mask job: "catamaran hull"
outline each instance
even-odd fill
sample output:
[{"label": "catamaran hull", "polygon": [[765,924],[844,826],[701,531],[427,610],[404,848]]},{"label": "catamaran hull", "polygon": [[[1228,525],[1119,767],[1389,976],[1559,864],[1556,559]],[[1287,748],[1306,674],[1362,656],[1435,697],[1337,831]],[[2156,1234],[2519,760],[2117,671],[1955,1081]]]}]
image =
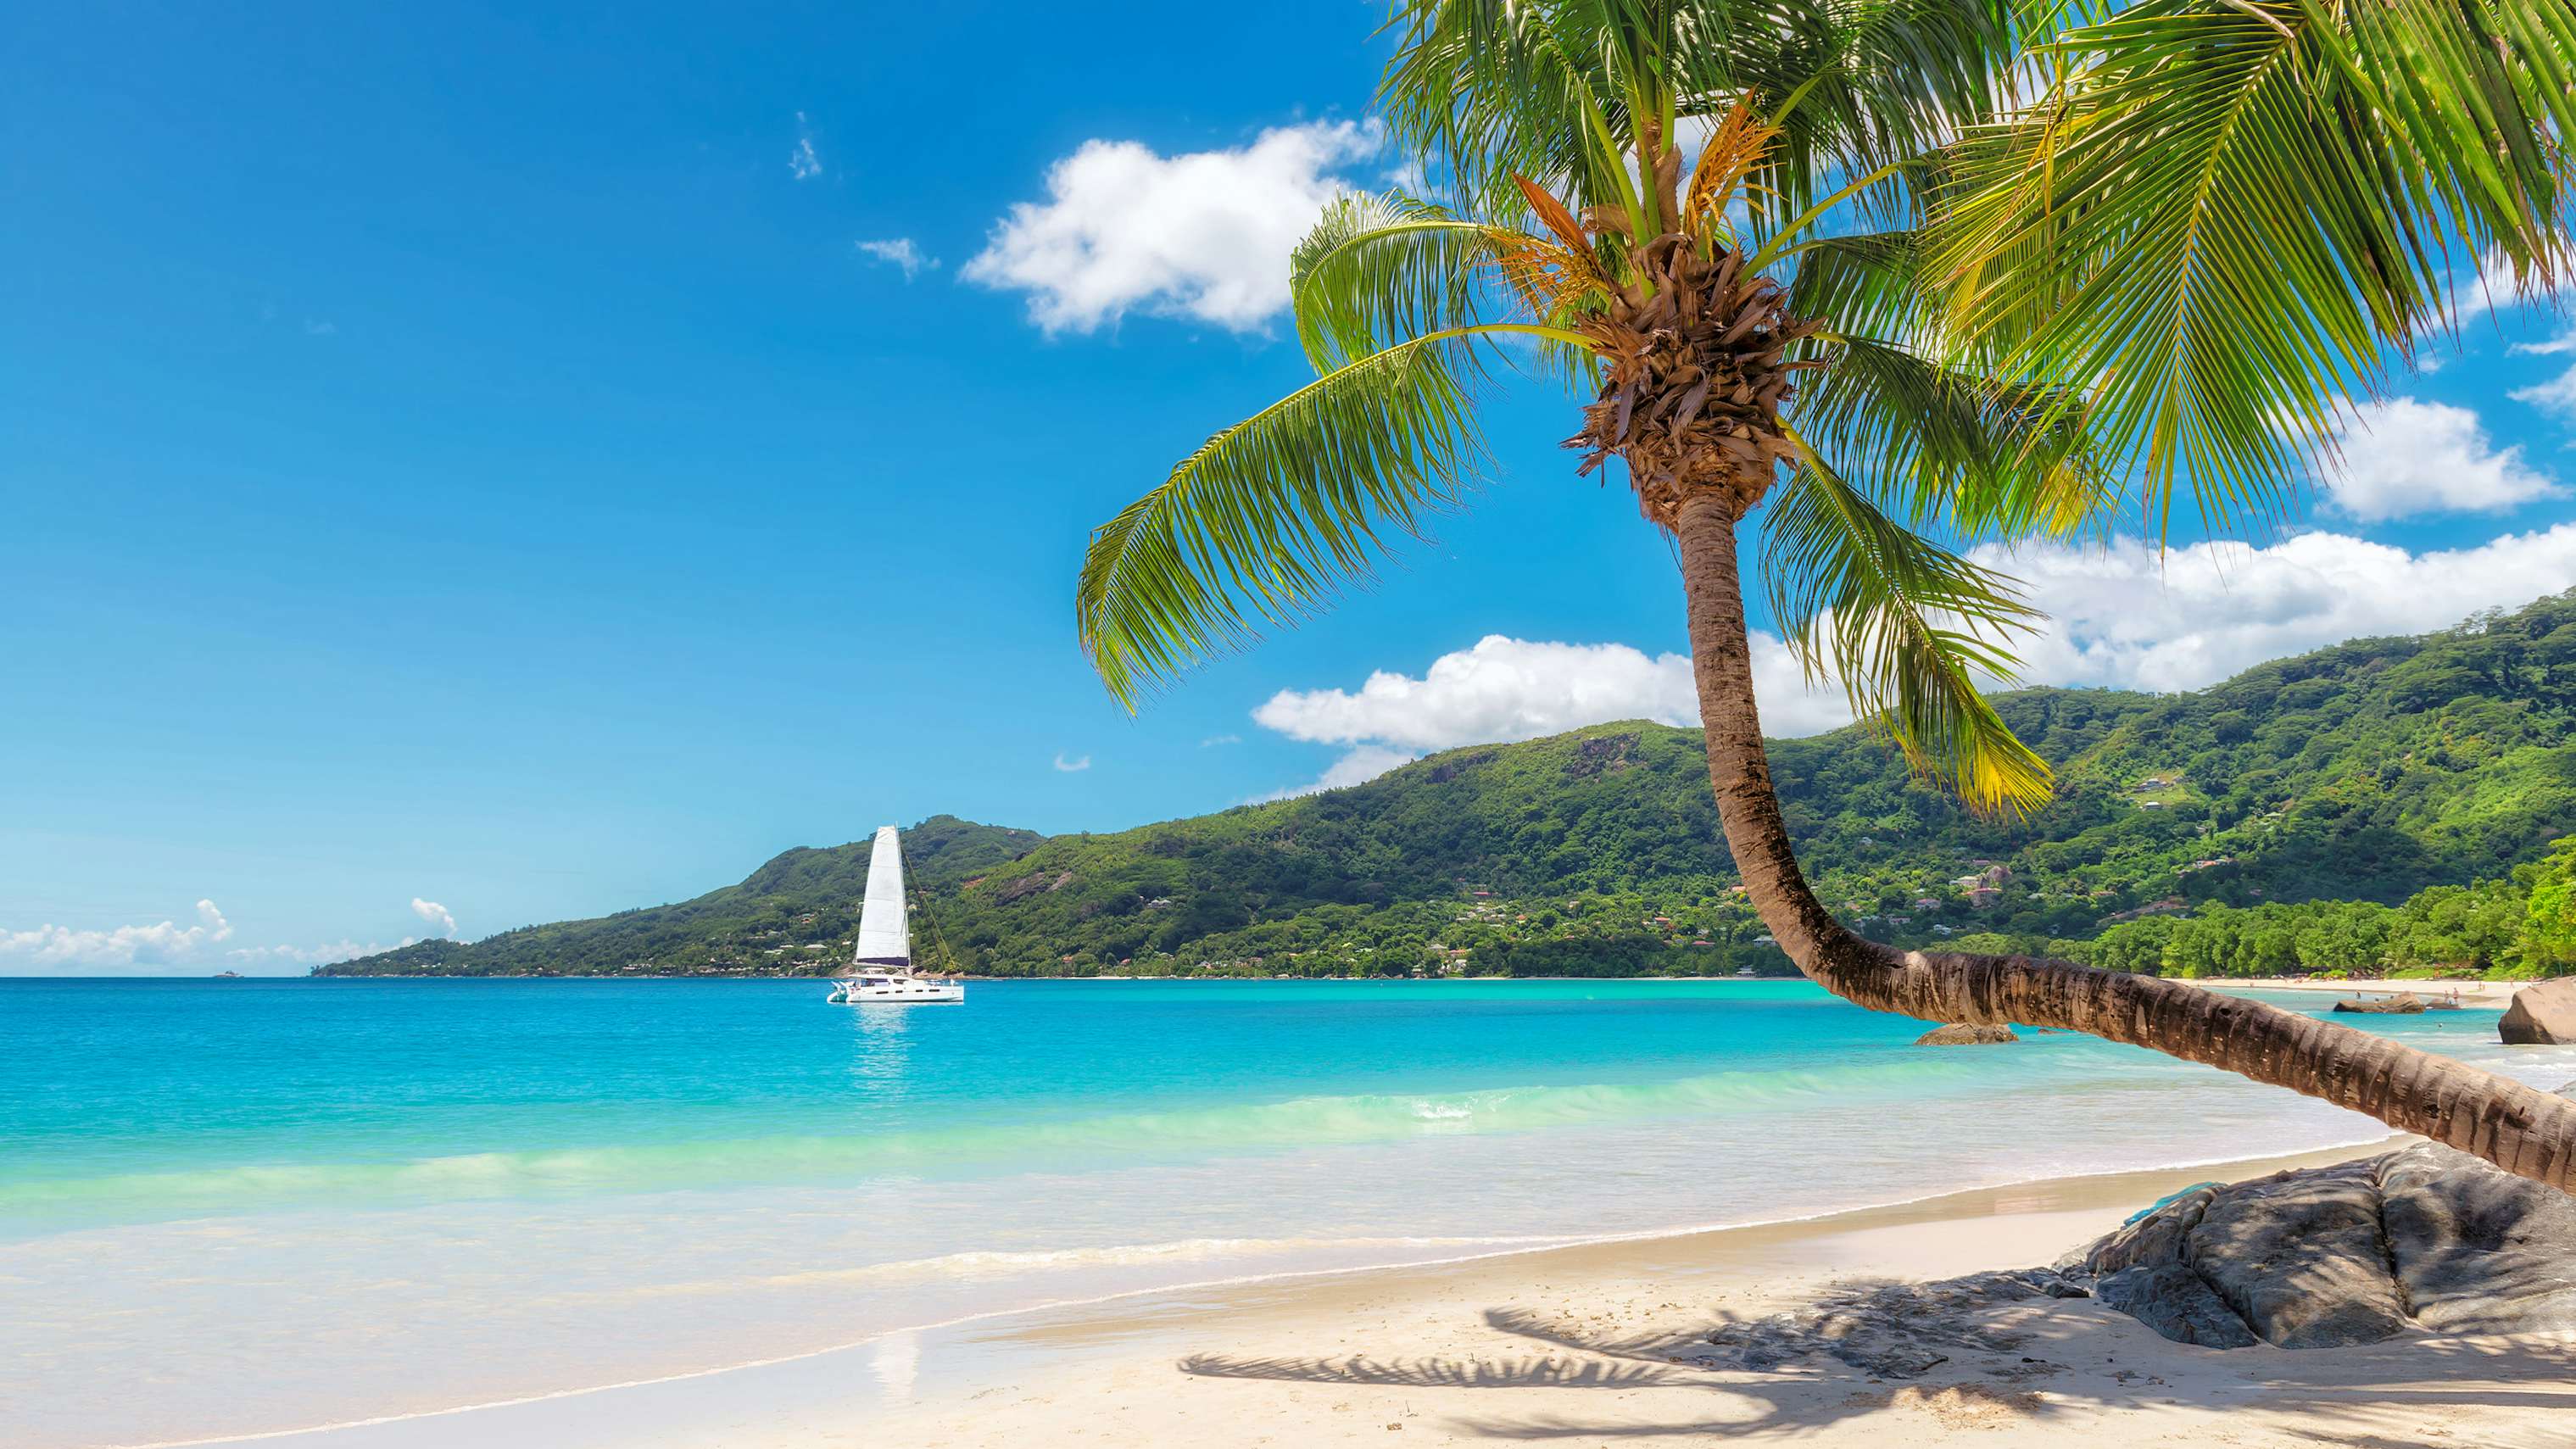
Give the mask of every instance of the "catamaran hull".
[{"label": "catamaran hull", "polygon": [[909,981],[882,986],[851,982],[837,982],[828,1000],[833,1004],[869,1005],[886,1004],[896,1005],[952,1003],[961,1004],[965,998],[964,985],[957,982]]}]

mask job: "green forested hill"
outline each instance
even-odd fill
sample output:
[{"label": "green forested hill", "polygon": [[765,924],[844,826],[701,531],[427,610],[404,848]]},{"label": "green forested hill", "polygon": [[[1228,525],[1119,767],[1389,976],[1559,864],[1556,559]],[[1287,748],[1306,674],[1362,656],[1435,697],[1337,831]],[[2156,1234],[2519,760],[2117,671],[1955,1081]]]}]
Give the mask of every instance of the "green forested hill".
[{"label": "green forested hill", "polygon": [[[380,954],[317,969],[316,974],[573,974],[693,972],[734,968],[745,974],[811,974],[846,957],[856,923],[872,841],[864,839],[834,848],[795,848],[768,861],[743,881],[681,903],[626,911],[608,917],[519,928],[473,943],[431,939]],[[974,874],[1022,856],[1045,839],[1035,832],[976,824],[938,815],[904,832],[914,885],[935,896]]]},{"label": "green forested hill", "polygon": [[[2576,591],[2430,636],[2354,642],[2266,665],[2185,696],[2034,688],[1997,698],[2010,723],[2061,771],[2057,801],[2021,823],[1978,822],[1909,774],[1889,746],[1860,729],[1774,744],[1775,766],[1801,852],[1826,899],[1883,938],[1914,944],[1972,932],[2038,944],[2084,942],[2118,919],[2219,903],[2242,906],[2316,899],[2402,900],[2426,887],[2501,877],[2576,828]],[[1635,722],[1431,756],[1360,787],[1101,835],[1039,836],[935,816],[905,836],[923,907],[974,969],[997,974],[1129,972],[1696,971],[1785,967],[1735,893],[1694,732]],[[844,954],[864,873],[864,843],[782,854],[740,884],[680,904],[506,933],[474,944],[430,941],[325,971],[458,973],[826,970]]]}]

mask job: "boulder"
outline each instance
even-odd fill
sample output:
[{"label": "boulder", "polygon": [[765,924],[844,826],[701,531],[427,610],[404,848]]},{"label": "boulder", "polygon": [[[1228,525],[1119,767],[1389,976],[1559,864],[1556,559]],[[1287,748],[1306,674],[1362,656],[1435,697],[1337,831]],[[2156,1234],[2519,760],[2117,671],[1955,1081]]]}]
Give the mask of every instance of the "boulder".
[{"label": "boulder", "polygon": [[2406,1314],[2381,1243],[2376,1159],[2254,1180],[2215,1194],[2189,1239],[2186,1259],[2260,1339],[2283,1348],[2336,1347],[2381,1341],[2405,1330]]},{"label": "boulder", "polygon": [[2499,1023],[2500,1038],[2505,1044],[2540,1045],[2576,1044],[2576,975],[2543,981],[2515,992]]},{"label": "boulder", "polygon": [[2436,1144],[2423,1143],[2384,1156],[2179,1192],[2061,1266],[2071,1281],[2089,1284],[2096,1298],[2176,1341],[2226,1349],[2262,1342],[2285,1348],[2333,1347],[2381,1341],[2414,1328],[2461,1334],[2576,1332],[2576,1197],[2503,1172],[2476,1158]]},{"label": "boulder", "polygon": [[2430,1330],[2465,1334],[2576,1330],[2576,1196],[2493,1169],[2479,1159],[2435,1143],[2421,1143],[2381,1160],[2384,1232],[2395,1275],[2413,1319]]},{"label": "boulder", "polygon": [[2170,1341],[2215,1348],[2251,1347],[2259,1341],[2244,1322],[2189,1265],[2173,1262],[2125,1269],[2095,1281],[2093,1293],[2104,1305],[2138,1318]]},{"label": "boulder", "polygon": [[2399,1014],[2417,1014],[2427,1010],[2425,1002],[2411,993],[2398,993],[2391,996],[2362,999],[2339,999],[2333,1003],[2332,1011],[2342,1013]]},{"label": "boulder", "polygon": [[2008,1026],[1953,1024],[1938,1027],[1917,1038],[1915,1045],[1937,1046],[2010,1043],[2020,1039]]}]

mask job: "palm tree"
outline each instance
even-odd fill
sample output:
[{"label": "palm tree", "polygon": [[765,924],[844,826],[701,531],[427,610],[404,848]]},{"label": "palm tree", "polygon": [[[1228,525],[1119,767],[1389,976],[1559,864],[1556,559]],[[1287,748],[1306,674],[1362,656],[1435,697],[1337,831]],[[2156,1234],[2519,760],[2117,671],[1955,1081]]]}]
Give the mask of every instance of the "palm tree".
[{"label": "palm tree", "polygon": [[1857,712],[1976,811],[2013,814],[2046,799],[2050,773],[1981,696],[2035,617],[2009,580],[1962,555],[1966,544],[2092,529],[2132,502],[2160,535],[2179,481],[2214,525],[2275,515],[2331,439],[2341,400],[2379,385],[2383,356],[2435,326],[2453,255],[2500,255],[2533,280],[2550,269],[2565,202],[2556,137],[2576,133],[2576,0],[1735,0],[1397,0],[1381,103],[1390,128],[1454,205],[1388,195],[1341,200],[1292,257],[1295,329],[1318,380],[1213,437],[1093,536],[1077,592],[1081,640],[1110,691],[1127,704],[1197,659],[1323,607],[1387,542],[1457,501],[1485,464],[1475,413],[1497,368],[1556,378],[1581,394],[1582,472],[1617,459],[1647,520],[1676,540],[1711,778],[1727,842],[1767,928],[1806,975],[1857,1004],[1935,1021],[2062,1026],[2221,1067],[2355,1109],[2576,1191],[2576,1104],[2374,1036],[2181,983],[2025,957],[1901,951],[1859,937],[1832,918],[1801,876],[1771,781],[1753,691],[1738,533],[1757,528],[1770,614],[1813,675],[1843,680]]}]

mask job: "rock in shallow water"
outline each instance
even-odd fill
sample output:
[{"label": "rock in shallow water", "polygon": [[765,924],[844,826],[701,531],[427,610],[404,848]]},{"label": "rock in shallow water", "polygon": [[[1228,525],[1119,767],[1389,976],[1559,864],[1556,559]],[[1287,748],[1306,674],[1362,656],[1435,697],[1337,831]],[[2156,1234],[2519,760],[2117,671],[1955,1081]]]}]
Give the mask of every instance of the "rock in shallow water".
[{"label": "rock in shallow water", "polygon": [[2528,1045],[2576,1044],[2576,977],[2561,977],[2517,990],[2499,1021],[2499,1037],[2505,1044]]},{"label": "rock in shallow water", "polygon": [[2351,998],[2339,999],[2333,1003],[2331,1010],[2338,1013],[2402,1014],[2419,1014],[2427,1009],[2426,1003],[2409,991],[2390,996],[2369,998]]},{"label": "rock in shallow water", "polygon": [[2259,1341],[2286,1348],[2334,1347],[2381,1341],[2415,1327],[2448,1334],[2576,1331],[2576,1198],[2508,1174],[2464,1153],[2431,1143],[2379,1157],[2187,1191],[2096,1243],[2070,1265],[2105,1304],[2134,1316],[2171,1340],[2213,1347],[2243,1347]]},{"label": "rock in shallow water", "polygon": [[2018,1036],[2007,1026],[1953,1024],[1938,1027],[1920,1036],[1914,1044],[1936,1046],[1980,1044],[1998,1044],[2019,1041]]}]

